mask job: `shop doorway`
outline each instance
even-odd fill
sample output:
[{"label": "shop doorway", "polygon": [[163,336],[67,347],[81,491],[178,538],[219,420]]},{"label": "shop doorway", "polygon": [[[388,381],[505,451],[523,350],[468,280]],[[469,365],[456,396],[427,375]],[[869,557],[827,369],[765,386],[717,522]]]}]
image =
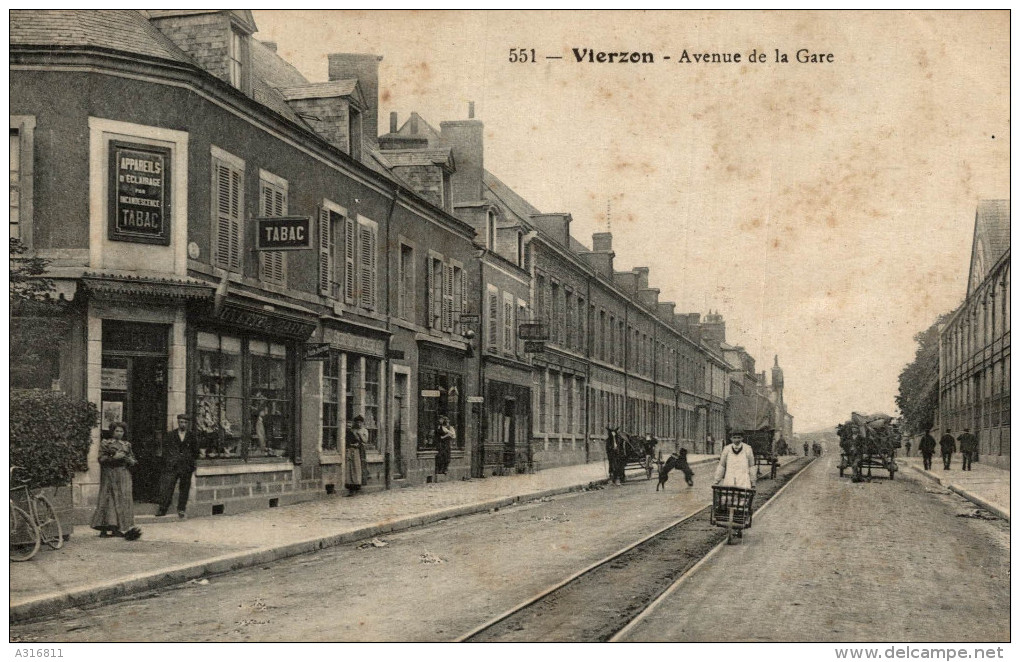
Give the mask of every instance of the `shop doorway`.
[{"label": "shop doorway", "polygon": [[160,478],[162,467],[162,445],[167,423],[167,380],[169,327],[164,325],[133,323],[104,320],[103,325],[103,351],[101,376],[102,398],[102,435],[107,438],[111,422],[122,421],[127,425],[129,440],[138,463],[133,472],[133,500],[142,503],[158,503]]},{"label": "shop doorway", "polygon": [[501,431],[503,447],[503,464],[504,468],[513,468],[517,465],[516,446],[516,401],[511,398],[505,398],[503,404],[503,409],[501,419]]}]

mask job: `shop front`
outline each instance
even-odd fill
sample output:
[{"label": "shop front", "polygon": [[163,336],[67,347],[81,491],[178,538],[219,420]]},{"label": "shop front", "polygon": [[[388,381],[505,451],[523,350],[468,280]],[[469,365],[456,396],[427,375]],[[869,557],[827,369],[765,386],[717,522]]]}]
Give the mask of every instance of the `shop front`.
[{"label": "shop front", "polygon": [[460,351],[423,341],[419,345],[418,402],[418,432],[416,454],[420,463],[427,471],[431,468],[437,453],[439,436],[438,431],[441,417],[446,417],[455,429],[455,441],[451,445],[451,459],[448,474],[450,480],[469,476],[470,468],[467,463],[465,419],[465,355]]},{"label": "shop front", "polygon": [[285,502],[299,500],[299,495],[317,487],[309,481],[303,481],[294,468],[302,462],[299,421],[301,372],[300,351],[316,324],[310,319],[276,311],[271,312],[246,302],[227,302],[212,315],[198,317],[189,325],[188,408],[199,446],[194,505],[199,514],[219,514],[261,507],[275,507]]},{"label": "shop front", "polygon": [[364,426],[368,432],[368,443],[366,449],[365,488],[385,487],[385,456],[390,452],[386,433],[384,403],[386,330],[345,325],[343,329],[324,327],[321,340],[329,347],[328,354],[322,363],[322,429],[319,461],[323,468],[323,480],[341,486],[346,433],[356,416],[364,417]]}]

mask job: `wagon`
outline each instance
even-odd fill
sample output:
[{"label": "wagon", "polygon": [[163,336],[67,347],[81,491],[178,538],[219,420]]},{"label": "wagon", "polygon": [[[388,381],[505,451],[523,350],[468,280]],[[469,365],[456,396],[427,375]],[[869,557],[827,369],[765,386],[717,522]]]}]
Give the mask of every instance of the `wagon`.
[{"label": "wagon", "polygon": [[779,463],[777,450],[774,405],[765,397],[759,394],[743,394],[737,393],[730,396],[727,401],[726,423],[728,434],[742,433],[745,443],[752,448],[755,458],[757,475],[762,476],[762,466],[767,467],[769,477],[775,479]]},{"label": "wagon", "polygon": [[657,465],[661,465],[661,461],[657,461],[655,454],[658,442],[655,438],[645,439],[638,435],[621,434],[625,453],[624,462],[624,469],[638,470],[645,474],[647,479],[651,479],[656,469]]},{"label": "wagon", "polygon": [[888,471],[890,480],[894,479],[898,466],[895,459],[897,449],[901,447],[901,435],[898,426],[892,417],[882,414],[866,415],[853,412],[850,420],[837,426],[836,430],[840,440],[841,456],[839,471],[842,478],[846,469],[851,469],[853,482],[872,479],[872,469]]},{"label": "wagon", "polygon": [[736,487],[713,485],[713,501],[710,513],[710,524],[727,529],[727,544],[734,544],[734,537],[742,539],[742,530],[751,527],[753,516],[753,500],[756,490]]}]

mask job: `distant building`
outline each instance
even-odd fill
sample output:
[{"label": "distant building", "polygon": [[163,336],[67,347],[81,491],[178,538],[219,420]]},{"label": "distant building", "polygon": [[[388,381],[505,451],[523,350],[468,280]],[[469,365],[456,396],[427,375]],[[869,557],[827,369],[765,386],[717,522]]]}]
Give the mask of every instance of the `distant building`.
[{"label": "distant building", "polygon": [[990,200],[979,203],[976,214],[968,286],[965,300],[939,331],[939,396],[938,429],[952,428],[954,436],[968,426],[979,439],[980,461],[1009,469],[1010,432],[1010,200]]}]

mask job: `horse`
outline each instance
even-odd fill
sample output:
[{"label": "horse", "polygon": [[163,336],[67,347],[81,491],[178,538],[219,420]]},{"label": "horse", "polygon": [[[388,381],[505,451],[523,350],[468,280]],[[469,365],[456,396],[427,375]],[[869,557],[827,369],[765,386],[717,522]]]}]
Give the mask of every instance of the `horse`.
[{"label": "horse", "polygon": [[625,436],[619,432],[619,427],[613,428],[606,426],[607,436],[605,441],[606,447],[606,457],[609,467],[609,479],[614,484],[622,484],[625,480],[625,474],[624,470],[626,459]]}]

